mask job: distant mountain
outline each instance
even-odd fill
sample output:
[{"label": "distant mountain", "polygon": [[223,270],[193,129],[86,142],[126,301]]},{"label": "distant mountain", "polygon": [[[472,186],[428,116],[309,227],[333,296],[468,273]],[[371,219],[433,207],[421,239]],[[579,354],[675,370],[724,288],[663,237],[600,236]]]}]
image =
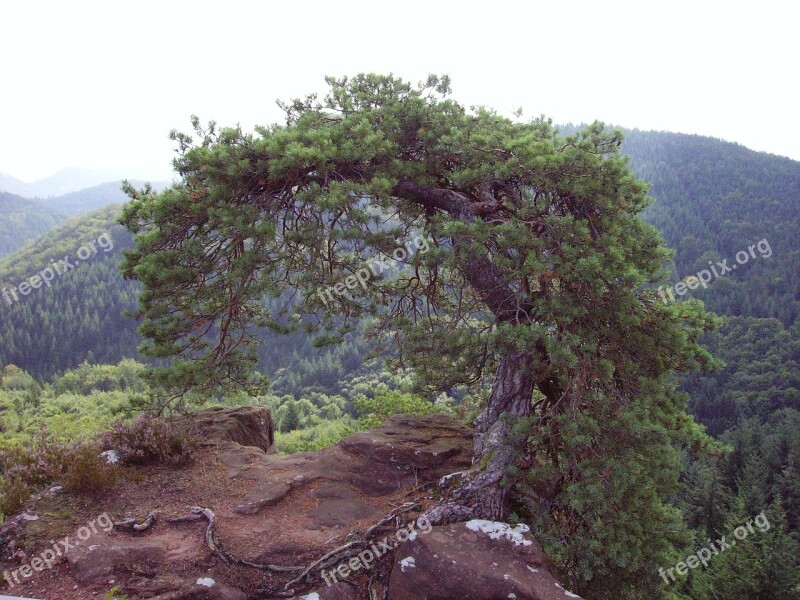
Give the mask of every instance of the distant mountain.
[{"label": "distant mountain", "polygon": [[10,175],[0,171],[0,191],[19,196],[27,197],[31,189],[31,184],[19,180]]},{"label": "distant mountain", "polygon": [[61,170],[51,176],[30,183],[24,182],[5,173],[0,172],[0,191],[4,191],[28,198],[48,198],[62,195],[111,182],[118,182],[124,179],[134,179],[138,174],[124,171],[96,170],[74,167],[70,167]]},{"label": "distant mountain", "polygon": [[[0,256],[6,255],[18,249],[27,241],[42,235],[55,225],[64,221],[67,217],[87,213],[110,204],[121,204],[128,200],[121,188],[121,181],[103,183],[103,184],[62,195],[33,200],[6,192],[0,192]],[[164,182],[155,182],[153,188],[160,190],[168,185]],[[137,187],[143,187],[144,181],[130,180]],[[0,173],[0,180],[5,176]]]},{"label": "distant mountain", "polygon": [[[84,214],[101,207],[114,203],[127,203],[128,198],[121,189],[121,181],[113,181],[72,192],[62,195],[38,200],[40,204],[60,213],[70,216]],[[168,186],[168,182],[153,182],[152,186],[157,190],[162,190]],[[129,180],[135,187],[140,188],[146,182],[137,180]]]},{"label": "distant mountain", "polygon": [[56,212],[38,202],[30,200],[5,192],[0,192],[0,257],[19,249],[27,241],[43,234],[66,218],[63,213]]}]

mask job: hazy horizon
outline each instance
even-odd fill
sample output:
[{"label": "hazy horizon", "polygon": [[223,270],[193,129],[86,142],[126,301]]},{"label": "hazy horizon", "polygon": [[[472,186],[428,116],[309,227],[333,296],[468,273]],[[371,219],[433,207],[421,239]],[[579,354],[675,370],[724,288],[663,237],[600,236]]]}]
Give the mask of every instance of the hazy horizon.
[{"label": "hazy horizon", "polygon": [[[0,174],[14,179],[22,183],[30,185],[37,184],[68,171],[84,171],[96,176],[107,175],[108,179],[97,179],[97,183],[90,184],[90,187],[124,179],[154,182],[170,182],[176,177],[176,173],[171,169],[158,173],[154,171],[148,173],[139,171],[127,170],[123,168],[93,168],[92,166],[69,164],[61,167],[50,173],[35,179],[24,179],[6,170],[0,164]],[[627,130],[637,130],[647,132],[653,132],[676,133],[686,135],[697,135],[719,140],[723,142],[737,144],[755,152],[768,154],[800,162],[800,158],[793,157],[772,152],[752,148],[736,140],[730,140],[691,132],[644,129],[622,125],[612,125]],[[572,123],[556,124],[563,126],[573,125]]]},{"label": "hazy horizon", "polygon": [[756,5],[678,1],[662,7],[625,0],[599,4],[586,1],[527,5],[498,0],[480,10],[450,2],[434,3],[412,0],[397,11],[354,0],[332,4],[310,0],[301,9],[288,5],[175,1],[167,4],[144,0],[134,6],[83,0],[72,3],[5,1],[0,4],[0,51],[5,58],[0,113],[0,170],[26,182],[44,178],[69,164],[95,169],[127,170],[151,178],[170,178],[174,147],[168,136],[170,129],[189,130],[192,113],[225,126],[239,124],[246,130],[283,120],[275,101],[325,91],[324,75],[352,75],[362,72],[392,73],[414,83],[435,72],[452,76],[454,98],[466,106],[484,105],[508,115],[521,106],[526,119],[544,114],[557,123],[602,121],[640,129],[705,135],[741,144],[752,149],[800,160],[800,139],[785,132],[794,119],[796,91],[791,66],[800,46],[793,30],[797,8],[767,2]]}]

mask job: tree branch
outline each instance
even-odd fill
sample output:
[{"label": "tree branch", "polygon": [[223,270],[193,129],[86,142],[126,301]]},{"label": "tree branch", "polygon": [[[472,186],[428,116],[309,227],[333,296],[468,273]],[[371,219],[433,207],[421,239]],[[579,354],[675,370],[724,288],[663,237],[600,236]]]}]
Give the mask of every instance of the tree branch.
[{"label": "tree branch", "polygon": [[[464,248],[472,247],[470,235],[453,236],[453,244],[461,263],[461,269],[463,274],[497,319],[502,322],[515,322],[521,325],[530,321],[531,308],[529,298],[519,298],[504,280],[499,270],[486,255],[478,256]],[[409,181],[400,181],[392,192],[399,197],[419,204],[425,207],[437,209],[445,212],[465,223],[472,223],[476,221],[476,208],[466,195],[452,190],[424,187]]]}]

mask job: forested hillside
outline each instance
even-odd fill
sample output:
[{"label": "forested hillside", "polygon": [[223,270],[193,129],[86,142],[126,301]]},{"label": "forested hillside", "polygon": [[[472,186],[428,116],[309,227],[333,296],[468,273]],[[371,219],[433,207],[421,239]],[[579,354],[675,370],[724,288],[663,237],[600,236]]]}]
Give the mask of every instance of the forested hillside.
[{"label": "forested hillside", "polygon": [[[657,201],[644,212],[645,218],[657,227],[675,253],[676,281],[709,268],[709,260],[715,264],[724,260],[736,270],[713,280],[708,286],[688,293],[705,302],[708,309],[720,314],[754,317],[774,317],[790,327],[800,314],[800,161],[752,151],[740,145],[694,135],[633,131],[627,131],[623,150],[630,155],[632,169],[643,179],[651,183],[651,194]],[[737,264],[736,255],[762,240],[767,240],[771,255],[762,257],[758,251],[744,264]]]},{"label": "forested hillside", "polygon": [[[3,186],[7,184],[14,189],[33,190],[32,184],[25,184],[13,185],[14,180],[0,173],[0,257],[9,254],[22,247],[25,242],[41,236],[68,217],[88,213],[113,203],[124,203],[129,199],[122,190],[122,183],[118,181],[110,182],[57,196],[49,196],[41,198],[25,197],[4,191]],[[167,184],[163,182],[157,182],[152,186],[156,189],[163,189]],[[132,184],[140,186],[145,183],[133,180]]]},{"label": "forested hillside", "polygon": [[[122,189],[122,181],[113,181],[57,196],[40,199],[39,203],[55,211],[68,216],[73,216],[87,213],[112,203],[124,203],[129,199]],[[167,184],[163,182],[153,182],[153,187],[158,190],[163,189]],[[145,183],[137,180],[130,180],[131,184],[139,188]]]},{"label": "forested hillside", "polygon": [[26,241],[44,234],[54,226],[65,219],[64,215],[53,210],[40,203],[0,191],[0,256],[4,256],[20,248]]},{"label": "forested hillside", "polygon": [[733,316],[718,332],[707,337],[706,345],[713,354],[725,362],[724,368],[714,374],[693,374],[685,377],[682,387],[691,395],[690,410],[714,435],[719,435],[744,420],[754,418],[764,420],[772,414],[785,408],[800,410],[800,327],[785,328],[778,319],[761,319]]},{"label": "forested hillside", "polygon": [[[111,205],[83,216],[75,217],[0,261],[0,290],[15,287],[68,255],[77,265],[63,275],[56,275],[50,285],[31,290],[26,296],[17,293],[17,301],[9,292],[6,298],[0,298],[0,365],[14,364],[40,379],[46,379],[85,362],[114,364],[125,358],[141,358],[136,349],[141,340],[137,332],[137,322],[122,313],[135,310],[139,284],[124,280],[117,267],[123,249],[131,247],[130,234],[116,222],[120,214],[120,205]],[[259,348],[260,370],[275,379],[273,389],[278,392],[299,394],[305,391],[339,393],[343,381],[358,375],[368,344],[352,335],[343,343],[321,349],[315,348],[310,337],[300,331],[287,335],[265,330],[265,341]],[[114,247],[106,253],[101,249],[84,261],[73,260],[80,247],[108,232]]]},{"label": "forested hillside", "polygon": [[[135,357],[138,340],[134,324],[122,315],[123,311],[135,308],[137,289],[120,276],[117,268],[120,248],[130,245],[130,236],[124,228],[114,223],[120,211],[118,205],[112,205],[85,216],[69,220],[0,262],[0,288],[6,290],[0,303],[0,364],[15,364],[38,378],[48,378],[69,367],[76,366],[85,360],[98,363],[116,363],[124,357]],[[21,291],[21,284],[62,263],[65,257],[72,267],[61,266],[62,274],[55,273],[49,285],[43,284],[25,294]],[[112,248],[107,251],[97,240],[105,235],[101,241]],[[91,251],[90,242],[94,242],[96,251]],[[83,261],[78,252],[87,257]]]}]

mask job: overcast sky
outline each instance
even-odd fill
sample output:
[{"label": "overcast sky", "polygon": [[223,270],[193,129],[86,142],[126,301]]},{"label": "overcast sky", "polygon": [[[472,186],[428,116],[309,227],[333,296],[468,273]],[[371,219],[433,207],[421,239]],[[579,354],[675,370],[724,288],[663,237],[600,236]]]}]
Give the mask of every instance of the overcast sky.
[{"label": "overcast sky", "polygon": [[550,0],[546,2],[441,2],[433,0],[385,3],[342,0],[323,2],[150,1],[54,2],[0,0],[0,170],[29,182],[68,166],[117,170],[135,177],[170,179],[173,144],[167,139],[170,129],[188,130],[191,113],[227,125],[239,123],[246,128],[281,120],[275,101],[324,89],[323,76],[387,71],[416,82],[431,72],[451,74],[455,98],[466,105],[485,104],[507,114],[519,106],[529,118],[543,114],[560,123],[600,120],[627,127],[697,133],[738,142],[751,148],[800,159],[798,72],[800,10],[790,2],[631,2]]}]

